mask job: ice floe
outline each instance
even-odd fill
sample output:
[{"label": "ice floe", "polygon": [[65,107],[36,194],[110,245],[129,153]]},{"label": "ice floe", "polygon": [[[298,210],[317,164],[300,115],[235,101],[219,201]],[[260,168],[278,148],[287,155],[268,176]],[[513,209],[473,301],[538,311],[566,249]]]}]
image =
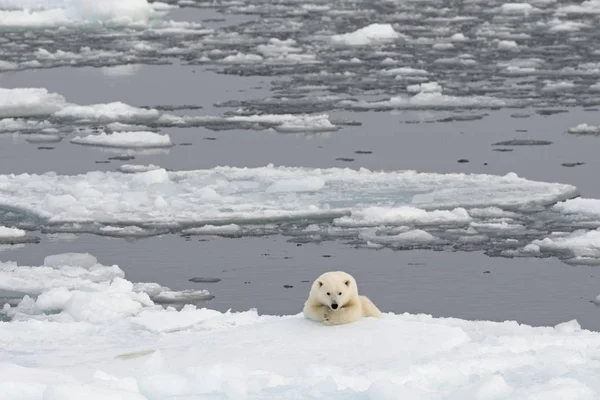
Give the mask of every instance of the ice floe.
[{"label": "ice floe", "polygon": [[[533,327],[513,322],[471,321],[386,310],[382,319],[367,318],[354,323],[335,327],[325,327],[304,318],[301,314],[280,316],[264,315],[254,309],[242,312],[221,312],[188,304],[179,310],[156,305],[142,289],[150,291],[153,285],[135,285],[120,276],[109,278],[99,287],[75,288],[64,274],[64,282],[43,290],[37,297],[26,296],[15,306],[5,305],[1,312],[8,320],[0,323],[0,374],[3,380],[3,394],[6,398],[49,399],[111,398],[129,400],[208,397],[241,399],[252,398],[277,399],[295,397],[321,399],[351,398],[390,399],[399,396],[409,399],[450,399],[549,398],[592,399],[600,395],[600,384],[593,377],[598,367],[596,356],[600,343],[600,334],[582,329],[575,319],[550,327]],[[32,274],[35,268],[0,265],[0,283],[14,281],[22,273]],[[80,273],[89,273],[89,256],[79,258],[88,265],[69,267]],[[42,281],[49,270],[60,271],[49,267],[37,267]],[[408,235],[413,240],[426,239],[424,234],[416,232]]]}]

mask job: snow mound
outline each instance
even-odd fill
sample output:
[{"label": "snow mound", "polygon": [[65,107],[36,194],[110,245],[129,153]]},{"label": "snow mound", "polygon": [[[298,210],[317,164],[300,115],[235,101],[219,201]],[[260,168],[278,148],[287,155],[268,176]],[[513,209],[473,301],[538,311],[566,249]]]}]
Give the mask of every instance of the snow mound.
[{"label": "snow mound", "polygon": [[159,148],[172,147],[173,144],[168,134],[163,135],[152,132],[137,131],[131,132],[114,132],[110,134],[104,133],[97,135],[90,135],[82,137],[78,136],[72,138],[71,142],[76,144],[120,148]]},{"label": "snow mound", "polygon": [[[470,174],[449,174],[419,173],[412,171],[376,172],[365,169],[356,170],[337,168],[322,169],[269,166],[256,168],[219,167],[204,170],[173,172],[160,169],[132,174],[96,171],[80,175],[34,174],[0,175],[0,205],[22,210],[54,224],[93,223],[120,225],[153,224],[174,227],[180,224],[184,227],[200,226],[210,224],[253,223],[261,224],[286,221],[297,218],[326,220],[346,216],[369,216],[363,210],[373,207],[393,208],[408,206],[426,210],[491,207],[514,208],[535,205],[549,205],[575,196],[578,189],[569,185],[529,181],[511,173],[504,176]],[[415,213],[434,220],[443,214],[430,214],[411,209],[399,209],[381,217],[403,218],[402,213]],[[450,218],[466,219],[464,212],[453,210]]]},{"label": "snow mound", "polygon": [[338,44],[352,46],[362,46],[388,42],[403,37],[400,33],[396,32],[390,24],[381,24],[375,23],[349,33],[334,35],[330,38],[334,44]]}]

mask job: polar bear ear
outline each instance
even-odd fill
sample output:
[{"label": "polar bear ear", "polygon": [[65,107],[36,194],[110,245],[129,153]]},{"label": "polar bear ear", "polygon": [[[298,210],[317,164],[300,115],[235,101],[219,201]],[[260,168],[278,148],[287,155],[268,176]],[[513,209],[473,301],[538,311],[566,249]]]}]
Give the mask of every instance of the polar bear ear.
[{"label": "polar bear ear", "polygon": [[351,280],[347,280],[343,283],[345,283],[345,285],[349,287],[351,282],[349,281]]},{"label": "polar bear ear", "polygon": [[318,283],[320,288],[321,286],[322,288],[323,284],[320,280]]}]

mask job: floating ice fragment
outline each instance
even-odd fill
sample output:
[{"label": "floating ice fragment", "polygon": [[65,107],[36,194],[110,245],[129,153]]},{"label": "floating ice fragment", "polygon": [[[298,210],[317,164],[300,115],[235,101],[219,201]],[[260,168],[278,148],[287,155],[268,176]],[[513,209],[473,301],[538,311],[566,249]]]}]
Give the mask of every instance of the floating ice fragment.
[{"label": "floating ice fragment", "polygon": [[55,112],[53,116],[60,119],[90,122],[95,123],[108,123],[112,122],[133,123],[146,123],[154,121],[160,117],[161,113],[157,110],[137,108],[120,102],[90,105],[68,105]]},{"label": "floating ice fragment", "polygon": [[6,239],[21,238],[25,236],[27,234],[24,230],[12,227],[8,227],[2,226],[0,224],[0,239]]},{"label": "floating ice fragment", "polygon": [[110,134],[104,133],[97,135],[90,135],[82,137],[78,136],[72,138],[71,142],[76,144],[120,148],[166,148],[174,146],[168,134],[163,135],[152,132],[135,131],[133,132],[114,132]]},{"label": "floating ice fragment", "polygon": [[66,104],[66,99],[61,95],[54,93],[49,93],[46,89],[40,88],[24,88],[10,89],[0,88],[0,118],[4,118],[9,117],[13,118],[24,117],[47,116],[62,109]]},{"label": "floating ice fragment", "polygon": [[403,36],[400,33],[396,32],[390,24],[381,24],[375,23],[362,28],[361,28],[353,32],[342,34],[334,35],[330,38],[334,44],[339,44],[351,46],[360,46],[387,42],[395,40]]},{"label": "floating ice fragment", "polygon": [[568,133],[574,134],[587,135],[599,135],[600,133],[600,126],[595,126],[586,124],[585,122],[574,127],[568,129]]}]

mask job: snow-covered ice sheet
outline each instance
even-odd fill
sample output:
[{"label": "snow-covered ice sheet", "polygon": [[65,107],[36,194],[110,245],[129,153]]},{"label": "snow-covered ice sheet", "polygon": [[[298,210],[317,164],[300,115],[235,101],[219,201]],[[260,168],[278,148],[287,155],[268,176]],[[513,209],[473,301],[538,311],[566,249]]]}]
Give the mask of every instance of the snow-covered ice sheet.
[{"label": "snow-covered ice sheet", "polygon": [[[220,399],[397,399],[550,399],[591,400],[600,396],[600,383],[596,377],[600,369],[597,353],[600,349],[600,333],[581,330],[577,321],[567,321],[552,327],[532,327],[512,322],[469,321],[403,313],[403,309],[385,310],[382,319],[369,318],[342,326],[325,326],[306,319],[301,314],[281,316],[262,315],[248,305],[249,311],[230,313],[188,305],[179,310],[158,306],[143,292],[134,292],[136,285],[117,275],[99,290],[82,290],[59,286],[45,290],[36,299],[26,296],[16,307],[5,306],[2,312],[10,319],[0,323],[0,371],[3,398],[36,400],[108,398],[130,400],[215,398]],[[3,264],[0,282],[19,271],[7,271]]]},{"label": "snow-covered ice sheet", "polygon": [[[0,206],[16,208],[35,215],[51,224],[80,223],[115,223],[178,226],[184,227],[191,225],[267,222],[282,222],[292,219],[317,219],[350,216],[355,222],[365,218],[365,213],[381,214],[368,207],[386,207],[382,215],[374,215],[374,219],[401,218],[403,212],[413,212],[409,209],[393,209],[398,207],[409,206],[427,210],[499,206],[505,208],[517,208],[535,205],[547,205],[576,196],[577,188],[568,185],[530,181],[511,173],[504,176],[419,173],[412,171],[389,172],[335,168],[323,169],[266,166],[257,168],[218,167],[204,170],[173,172],[159,169],[133,174],[114,172],[91,172],[81,175],[32,174],[0,175]],[[416,210],[409,218],[426,221],[435,219],[437,215]],[[466,214],[461,210],[453,212],[464,220]],[[370,227],[372,218],[367,215],[366,225]]]}]

